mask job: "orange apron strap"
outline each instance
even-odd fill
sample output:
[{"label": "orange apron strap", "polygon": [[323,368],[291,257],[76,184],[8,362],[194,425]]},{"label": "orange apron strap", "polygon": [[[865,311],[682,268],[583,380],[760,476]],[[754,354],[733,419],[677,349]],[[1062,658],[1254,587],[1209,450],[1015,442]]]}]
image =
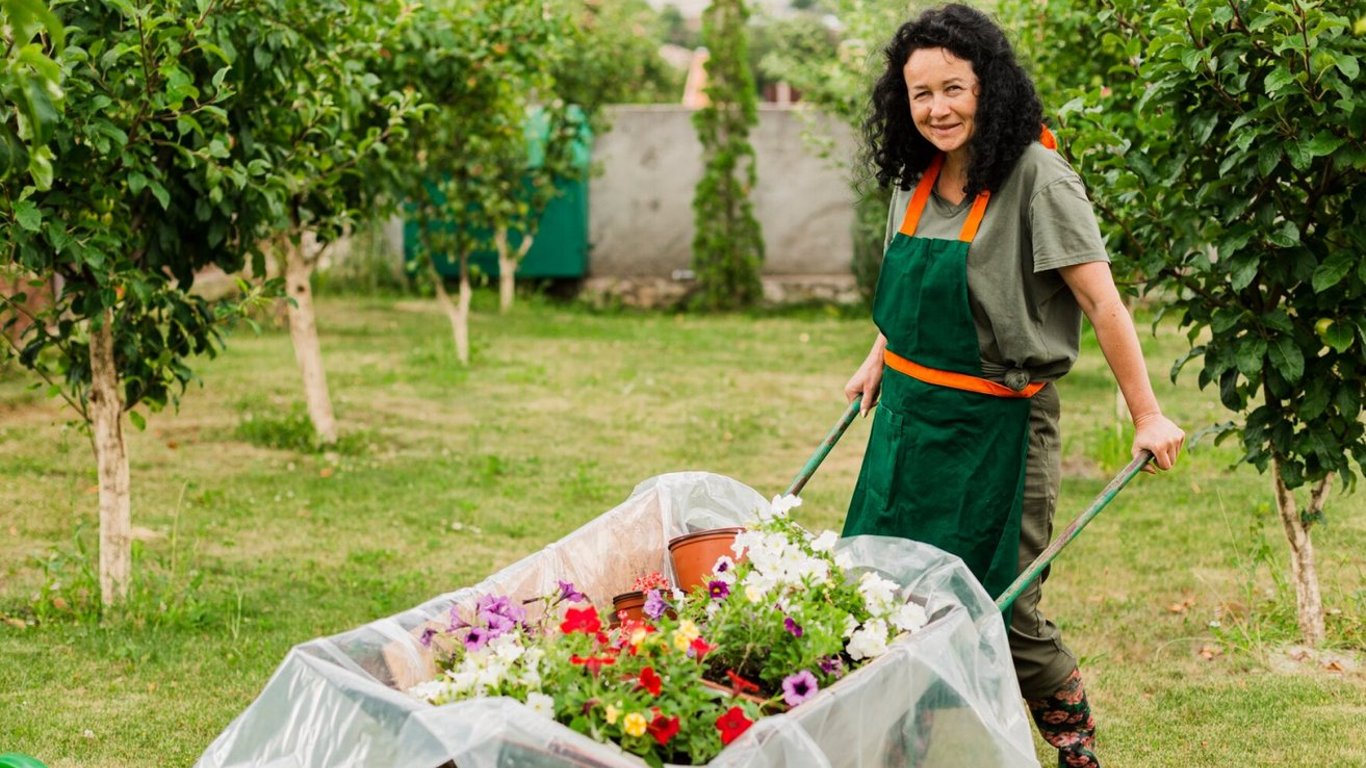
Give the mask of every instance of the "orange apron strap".
[{"label": "orange apron strap", "polygon": [[899,232],[908,236],[914,235],[920,217],[925,207],[944,161],[944,154],[938,154],[932,160],[922,176],[912,197],[907,206]]},{"label": "orange apron strap", "polygon": [[1058,146],[1055,135],[1045,126],[1041,127],[1040,143],[1045,147],[1051,150],[1056,150]]},{"label": "orange apron strap", "polygon": [[960,241],[971,243],[977,233],[985,213],[990,195],[989,190],[983,190],[976,198],[962,229],[959,237]]},{"label": "orange apron strap", "polygon": [[884,363],[892,369],[928,384],[1003,398],[1029,398],[1035,395],[1045,386],[1047,382],[1032,382],[1022,390],[1017,391],[999,383],[975,376],[925,367],[885,349],[884,354]]}]

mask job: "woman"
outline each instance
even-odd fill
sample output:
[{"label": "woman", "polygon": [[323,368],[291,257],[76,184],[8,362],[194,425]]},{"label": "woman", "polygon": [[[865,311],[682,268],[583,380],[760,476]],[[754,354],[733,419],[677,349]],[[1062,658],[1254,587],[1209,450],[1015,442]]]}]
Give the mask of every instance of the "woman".
[{"label": "woman", "polygon": [[[928,11],[900,28],[886,50],[887,68],[873,89],[873,113],[865,127],[869,163],[880,186],[898,185],[889,216],[889,241],[874,302],[874,320],[880,331],[866,360],[844,388],[849,401],[862,397],[862,412],[880,404],[843,534],[895,535],[928,542],[960,556],[994,598],[1047,546],[1060,480],[1059,400],[1053,382],[1066,373],[1077,356],[1081,313],[1087,314],[1137,428],[1132,451],[1151,451],[1157,469],[1170,469],[1182,447],[1184,432],[1163,415],[1150,386],[1134,327],[1113,282],[1098,226],[1078,175],[1052,148],[1037,95],[1000,29],[986,16],[964,5]],[[1060,750],[1059,765],[1094,766],[1094,726],[1074,655],[1062,642],[1057,627],[1038,612],[1038,582],[1014,603],[1008,635],[1022,692],[1045,740]]]}]

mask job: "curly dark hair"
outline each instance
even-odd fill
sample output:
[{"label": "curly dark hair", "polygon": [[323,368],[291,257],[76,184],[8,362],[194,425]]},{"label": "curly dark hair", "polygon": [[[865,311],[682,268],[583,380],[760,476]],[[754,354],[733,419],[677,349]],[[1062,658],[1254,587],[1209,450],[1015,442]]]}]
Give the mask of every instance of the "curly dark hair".
[{"label": "curly dark hair", "polygon": [[873,87],[870,115],[863,125],[865,163],[880,188],[886,188],[895,182],[902,188],[910,188],[938,150],[921,135],[913,123],[903,69],[913,51],[924,48],[942,48],[971,63],[980,85],[974,131],[969,141],[968,197],[1000,185],[1029,144],[1039,138],[1043,110],[1033,82],[1019,64],[1003,31],[987,15],[960,3],[926,11],[901,26],[885,49],[886,69]]}]

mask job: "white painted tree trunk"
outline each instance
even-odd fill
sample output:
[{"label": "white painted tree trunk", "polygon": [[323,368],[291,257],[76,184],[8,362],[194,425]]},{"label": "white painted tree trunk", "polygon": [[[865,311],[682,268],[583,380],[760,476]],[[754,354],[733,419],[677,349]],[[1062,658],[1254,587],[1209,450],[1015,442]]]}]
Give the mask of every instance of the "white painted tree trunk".
[{"label": "white painted tree trunk", "polygon": [[446,314],[451,323],[458,359],[462,365],[468,365],[470,355],[468,321],[471,293],[468,271],[468,258],[462,254],[460,258],[460,278],[458,298],[458,305],[453,303],[444,285],[442,277],[437,270],[433,261],[429,259],[428,264],[434,283],[438,303]]},{"label": "white painted tree trunk", "polygon": [[1289,543],[1291,570],[1296,589],[1298,622],[1304,642],[1313,647],[1321,645],[1325,637],[1325,618],[1316,570],[1314,550],[1310,533],[1310,524],[1305,523],[1305,518],[1314,519],[1322,510],[1331,477],[1327,477],[1311,489],[1310,502],[1304,516],[1299,513],[1293,493],[1284,483],[1280,460],[1273,456],[1273,480],[1278,512]]},{"label": "white painted tree trunk", "polygon": [[513,306],[515,295],[515,273],[520,264],[532,246],[534,238],[525,234],[514,256],[511,252],[508,240],[508,232],[507,228],[501,228],[495,235],[495,243],[498,255],[500,292],[500,313],[507,313]]},{"label": "white painted tree trunk", "polygon": [[113,312],[106,309],[97,327],[92,327],[90,343],[91,387],[89,398],[89,413],[92,429],[92,440],[97,466],[100,533],[99,574],[102,603],[107,607],[122,602],[127,596],[131,570],[131,530],[129,466],[122,426],[123,399],[119,387],[119,377],[114,358]]},{"label": "white painted tree trunk", "polygon": [[308,413],[316,434],[321,444],[328,446],[336,444],[338,435],[321,353],[316,324],[316,315],[311,292],[310,278],[321,252],[313,233],[304,232],[298,245],[290,238],[281,238],[285,260],[286,296],[293,301],[286,301],[291,338],[296,358],[303,381]]}]

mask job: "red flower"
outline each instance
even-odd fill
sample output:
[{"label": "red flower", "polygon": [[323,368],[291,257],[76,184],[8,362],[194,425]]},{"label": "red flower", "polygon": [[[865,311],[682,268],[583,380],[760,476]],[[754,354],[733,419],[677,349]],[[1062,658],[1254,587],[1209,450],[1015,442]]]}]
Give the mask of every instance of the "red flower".
[{"label": "red flower", "polygon": [[739,693],[747,691],[753,691],[758,692],[759,686],[745,679],[737,674],[732,670],[727,670],[726,674],[731,681],[734,692]]},{"label": "red flower", "polygon": [[680,728],[680,720],[679,716],[667,717],[658,713],[653,720],[647,727],[648,732],[654,737],[658,744],[665,745],[677,734]]},{"label": "red flower", "polygon": [[611,654],[606,654],[599,656],[591,656],[585,657],[574,654],[570,660],[572,664],[585,666],[592,675],[597,676],[603,666],[615,664],[615,659]]},{"label": "red flower", "polygon": [[716,726],[720,732],[723,745],[728,745],[746,731],[754,723],[745,716],[742,709],[738,706],[733,706],[716,720]]},{"label": "red flower", "polygon": [[706,654],[715,649],[717,646],[706,642],[700,635],[691,642],[690,647],[694,654],[694,658],[700,660],[704,658]]},{"label": "red flower", "polygon": [[659,696],[662,688],[662,680],[652,667],[645,667],[641,672],[638,679],[640,686],[644,688],[654,696]]},{"label": "red flower", "polygon": [[595,607],[590,606],[585,609],[570,608],[566,611],[565,619],[560,626],[560,630],[565,634],[570,634],[576,632],[582,632],[586,634],[598,633],[602,625]]}]

